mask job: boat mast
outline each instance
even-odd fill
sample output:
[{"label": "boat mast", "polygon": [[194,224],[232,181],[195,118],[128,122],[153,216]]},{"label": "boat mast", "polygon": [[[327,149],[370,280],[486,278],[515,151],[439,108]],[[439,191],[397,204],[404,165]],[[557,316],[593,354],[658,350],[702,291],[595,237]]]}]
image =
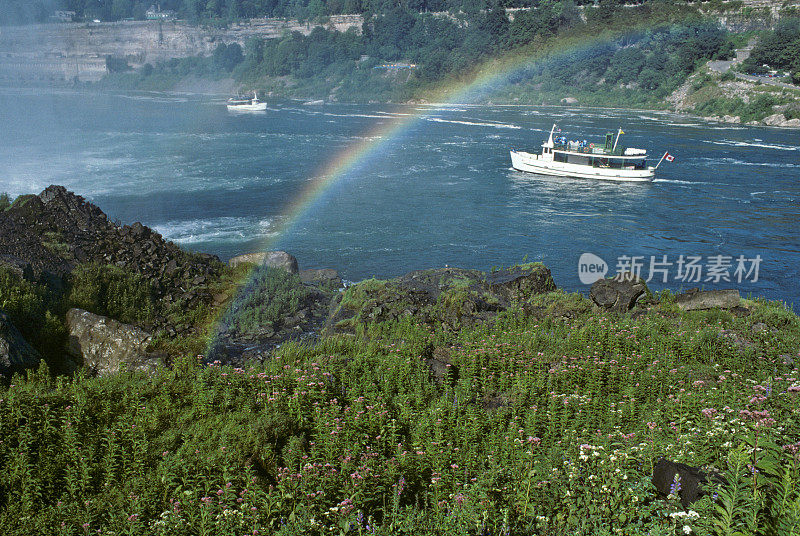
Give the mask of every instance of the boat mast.
[{"label": "boat mast", "polygon": [[554,124],[553,125],[551,129],[548,141],[544,144],[543,143],[543,147],[553,148],[554,146],[553,138],[553,134],[558,125]]},{"label": "boat mast", "polygon": [[616,139],[612,148],[612,152],[615,151],[619,140],[620,134],[624,132],[619,127],[618,132],[616,138]]}]

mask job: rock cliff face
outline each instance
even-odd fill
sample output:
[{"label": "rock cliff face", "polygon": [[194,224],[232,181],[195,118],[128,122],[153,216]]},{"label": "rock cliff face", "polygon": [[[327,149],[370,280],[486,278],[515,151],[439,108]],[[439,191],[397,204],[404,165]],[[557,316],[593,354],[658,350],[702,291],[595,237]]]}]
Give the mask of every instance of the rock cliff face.
[{"label": "rock cliff face", "polygon": [[[284,31],[297,31],[308,35],[316,25],[278,19],[253,19],[222,29],[192,26],[182,21],[136,21],[109,23],[59,23],[0,28],[0,80],[28,80],[32,79],[97,81],[106,73],[105,59],[108,55],[126,58],[132,67],[175,58],[210,54],[219,43],[238,43],[243,46],[249,37],[270,38],[280,37]],[[331,17],[324,27],[344,32],[351,28],[360,31],[362,22],[361,15],[340,15]]]}]

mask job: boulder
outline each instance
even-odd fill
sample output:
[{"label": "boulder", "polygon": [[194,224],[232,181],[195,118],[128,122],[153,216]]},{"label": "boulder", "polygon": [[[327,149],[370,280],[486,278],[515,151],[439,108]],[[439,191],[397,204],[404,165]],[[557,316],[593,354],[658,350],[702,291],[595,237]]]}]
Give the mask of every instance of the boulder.
[{"label": "boulder", "polygon": [[723,116],[722,117],[722,121],[728,123],[739,123],[742,121],[741,120],[740,116],[737,116],[725,115]]},{"label": "boulder", "polygon": [[299,272],[297,260],[293,255],[283,251],[270,251],[268,252],[260,252],[241,255],[232,258],[228,261],[229,267],[235,267],[240,264],[247,263],[270,267],[283,269],[290,273],[295,274]]},{"label": "boulder", "polygon": [[0,375],[9,376],[27,369],[37,367],[42,358],[38,353],[22,336],[4,312],[0,312]]},{"label": "boulder", "polygon": [[517,300],[524,300],[535,295],[555,291],[556,287],[549,269],[541,264],[535,263],[529,266],[513,267],[487,274],[485,280],[490,291],[497,294],[506,301]]},{"label": "boulder", "polygon": [[721,475],[714,473],[710,474],[703,471],[699,468],[680,463],[670,461],[660,457],[653,467],[652,481],[660,495],[667,496],[672,493],[679,496],[683,507],[687,508],[704,494],[703,484],[710,484],[714,482],[722,484],[727,483]]},{"label": "boulder", "polygon": [[626,312],[632,309],[640,297],[648,290],[646,283],[642,278],[626,272],[611,278],[600,279],[593,283],[590,290],[590,297],[595,304],[609,311],[616,312]]},{"label": "boulder", "polygon": [[0,268],[5,268],[18,276],[19,278],[31,280],[35,279],[35,277],[32,269],[30,263],[14,255],[6,255],[0,254]]},{"label": "boulder", "polygon": [[429,346],[422,357],[424,362],[428,367],[431,374],[437,384],[442,385],[446,383],[452,386],[456,383],[459,377],[459,370],[457,366],[451,363],[451,353],[449,349],[444,347],[432,348]]},{"label": "boulder", "polygon": [[299,271],[299,278],[305,283],[312,283],[330,285],[340,289],[343,284],[342,280],[337,271],[333,269],[305,269]]},{"label": "boulder", "polygon": [[766,117],[761,121],[766,125],[770,126],[787,127],[796,127],[800,126],[800,119],[796,118],[792,119],[786,119],[783,113],[777,113]]},{"label": "boulder", "polygon": [[69,340],[68,345],[68,353],[77,358],[82,359],[84,365],[99,375],[114,374],[123,369],[153,372],[162,361],[161,356],[147,351],[147,347],[152,339],[151,334],[131,325],[125,324],[109,318],[94,314],[84,310],[73,308],[68,311],[66,316]]},{"label": "boulder", "polygon": [[578,103],[577,99],[573,97],[566,97],[561,99],[561,104],[573,105]]},{"label": "boulder", "polygon": [[738,290],[733,289],[702,291],[695,288],[676,296],[676,302],[680,309],[687,311],[709,309],[717,307],[727,309],[733,308],[739,306],[740,302],[740,295]]}]

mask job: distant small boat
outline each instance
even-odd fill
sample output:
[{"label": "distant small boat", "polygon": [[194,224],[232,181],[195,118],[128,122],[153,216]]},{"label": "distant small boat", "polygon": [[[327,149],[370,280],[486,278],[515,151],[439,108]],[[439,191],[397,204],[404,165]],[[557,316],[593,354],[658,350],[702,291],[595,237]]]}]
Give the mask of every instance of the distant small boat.
[{"label": "distant small boat", "polygon": [[305,102],[304,105],[322,105],[324,104],[324,100],[320,100],[313,100]]},{"label": "distant small boat", "polygon": [[259,101],[256,91],[253,91],[253,99],[245,98],[230,98],[227,102],[227,109],[230,111],[265,111],[267,106],[266,102]]},{"label": "distant small boat", "polygon": [[598,144],[582,142],[569,142],[564,138],[553,138],[557,128],[554,124],[548,140],[542,144],[542,154],[536,154],[514,150],[510,151],[513,169],[543,175],[631,182],[646,182],[652,180],[657,167],[647,166],[647,151],[642,149],[626,148],[618,145],[621,129],[617,133],[615,138],[613,133],[607,134],[604,143]]}]

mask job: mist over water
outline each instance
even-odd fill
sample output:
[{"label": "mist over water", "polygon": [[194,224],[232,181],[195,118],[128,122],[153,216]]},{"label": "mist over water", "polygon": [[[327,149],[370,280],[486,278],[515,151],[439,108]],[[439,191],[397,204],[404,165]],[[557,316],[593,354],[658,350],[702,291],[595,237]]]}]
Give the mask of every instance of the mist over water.
[{"label": "mist over water", "polygon": [[[644,256],[646,277],[651,255],[675,263],[679,255],[763,257],[758,281],[681,283],[672,265],[667,285],[651,282],[652,287],[740,288],[744,292],[798,304],[800,247],[800,137],[796,131],[706,123],[698,120],[655,113],[537,107],[463,106],[444,107],[349,105],[304,106],[291,102],[271,102],[265,114],[230,114],[221,99],[159,94],[109,94],[0,90],[0,193],[37,193],[50,184],[62,184],[100,206],[112,218],[128,224],[138,220],[189,249],[217,254],[223,259],[269,246],[296,254],[301,267],[333,267],[349,280],[394,276],[416,269],[449,265],[486,270],[527,260],[542,260],[552,271],[557,284],[571,290],[588,290],[577,278],[580,253],[591,252],[605,259],[613,273],[619,256]],[[568,138],[598,141],[606,132],[624,128],[623,144],[647,149],[657,158],[667,149],[677,160],[662,164],[652,184],[626,184],[538,177],[510,170],[509,148],[537,150],[554,121]],[[345,175],[302,215],[283,237],[275,234],[287,207],[340,152],[367,137],[375,126],[421,111],[431,113]]]}]

